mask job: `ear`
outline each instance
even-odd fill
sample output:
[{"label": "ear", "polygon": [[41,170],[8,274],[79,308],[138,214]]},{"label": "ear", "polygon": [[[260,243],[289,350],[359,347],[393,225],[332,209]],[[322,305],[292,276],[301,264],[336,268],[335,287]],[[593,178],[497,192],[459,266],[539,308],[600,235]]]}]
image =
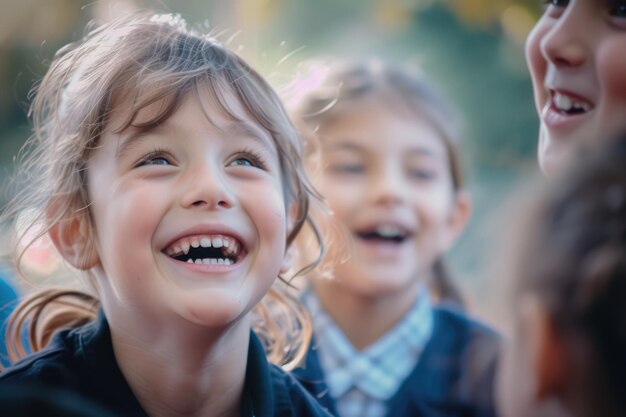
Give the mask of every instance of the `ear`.
[{"label": "ear", "polygon": [[57,249],[66,261],[76,268],[82,270],[86,270],[96,266],[99,262],[99,257],[96,250],[94,240],[88,224],[88,219],[86,215],[82,214],[58,222],[50,229],[49,234],[52,241]]},{"label": "ear", "polygon": [[461,191],[455,193],[454,199],[448,220],[448,229],[446,245],[446,249],[451,248],[457,241],[465,229],[471,216],[472,210],[472,203],[470,197],[466,192]]},{"label": "ear", "polygon": [[522,298],[520,316],[521,324],[527,329],[528,345],[531,363],[537,382],[535,395],[538,401],[553,398],[563,392],[567,379],[567,348],[562,333],[557,326],[553,318],[536,297],[527,296]]}]

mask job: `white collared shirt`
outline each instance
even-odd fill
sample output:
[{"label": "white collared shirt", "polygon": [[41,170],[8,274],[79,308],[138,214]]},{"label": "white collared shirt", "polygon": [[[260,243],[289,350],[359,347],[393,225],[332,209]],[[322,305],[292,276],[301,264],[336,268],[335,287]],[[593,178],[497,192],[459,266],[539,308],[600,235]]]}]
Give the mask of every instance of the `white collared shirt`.
[{"label": "white collared shirt", "polygon": [[422,352],[432,333],[433,321],[432,307],[428,291],[425,287],[420,293],[414,305],[396,325],[380,339],[362,351],[357,351],[333,320],[321,306],[313,291],[306,293],[303,299],[312,316],[317,350],[320,361],[331,396],[336,399],[338,411],[341,417],[383,417],[386,413],[386,403],[397,391],[416,365]]}]

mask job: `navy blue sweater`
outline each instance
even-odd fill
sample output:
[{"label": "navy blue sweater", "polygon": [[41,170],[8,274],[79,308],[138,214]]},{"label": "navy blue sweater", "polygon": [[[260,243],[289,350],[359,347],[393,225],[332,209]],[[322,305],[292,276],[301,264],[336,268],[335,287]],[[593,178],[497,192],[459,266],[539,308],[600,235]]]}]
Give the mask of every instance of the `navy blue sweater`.
[{"label": "navy blue sweater", "polygon": [[[146,413],[136,399],[118,367],[113,351],[109,327],[104,314],[100,313],[96,321],[85,326],[57,333],[47,348],[26,358],[0,374],[0,390],[3,384],[28,383],[54,387],[77,393],[86,399],[103,406],[117,415],[127,417],[147,417]],[[268,363],[263,346],[255,334],[251,332],[247,365],[241,408],[241,417],[328,417],[328,415],[294,378],[276,366]]]},{"label": "navy blue sweater", "polygon": [[[453,417],[492,417],[496,416],[493,395],[495,371],[501,339],[494,331],[470,319],[460,312],[446,308],[435,308],[433,332],[416,366],[402,384],[398,391],[387,403],[389,417]],[[304,366],[294,371],[297,378],[333,415],[338,416],[335,401],[328,392],[323,373],[313,341]]]}]

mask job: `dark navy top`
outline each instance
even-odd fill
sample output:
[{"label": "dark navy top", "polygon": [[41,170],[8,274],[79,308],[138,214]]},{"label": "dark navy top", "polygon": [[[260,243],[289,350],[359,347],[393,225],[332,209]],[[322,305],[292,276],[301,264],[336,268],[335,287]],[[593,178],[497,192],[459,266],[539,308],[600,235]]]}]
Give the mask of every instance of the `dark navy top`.
[{"label": "dark navy top", "polygon": [[[494,402],[494,390],[495,369],[502,339],[496,333],[485,326],[470,319],[458,310],[440,307],[433,310],[434,317],[433,332],[416,366],[402,384],[396,394],[387,402],[388,410],[387,417],[494,417],[496,414]],[[305,364],[293,372],[305,388],[315,396],[322,405],[334,415],[338,416],[335,401],[330,395],[324,381],[324,376],[313,341],[309,350]]]},{"label": "dark navy top", "polygon": [[[115,360],[108,323],[102,311],[93,323],[81,327],[58,332],[47,348],[26,358],[0,374],[0,390],[3,384],[23,383],[48,385],[79,393],[83,397],[95,403],[100,404],[119,416],[130,417],[148,417],[135,397],[123,376]],[[268,363],[264,349],[257,336],[251,331],[241,411],[241,417],[325,417],[329,416],[292,376],[273,364]]]}]

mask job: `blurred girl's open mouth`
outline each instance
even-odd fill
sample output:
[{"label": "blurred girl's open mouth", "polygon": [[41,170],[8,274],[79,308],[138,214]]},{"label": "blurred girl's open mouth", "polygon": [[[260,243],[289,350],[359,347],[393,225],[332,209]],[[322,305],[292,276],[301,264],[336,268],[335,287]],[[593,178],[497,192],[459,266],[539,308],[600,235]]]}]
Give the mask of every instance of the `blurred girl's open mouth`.
[{"label": "blurred girl's open mouth", "polygon": [[410,232],[400,226],[387,224],[361,230],[355,233],[358,238],[368,243],[378,243],[395,244],[399,245],[403,243],[411,236]]}]

